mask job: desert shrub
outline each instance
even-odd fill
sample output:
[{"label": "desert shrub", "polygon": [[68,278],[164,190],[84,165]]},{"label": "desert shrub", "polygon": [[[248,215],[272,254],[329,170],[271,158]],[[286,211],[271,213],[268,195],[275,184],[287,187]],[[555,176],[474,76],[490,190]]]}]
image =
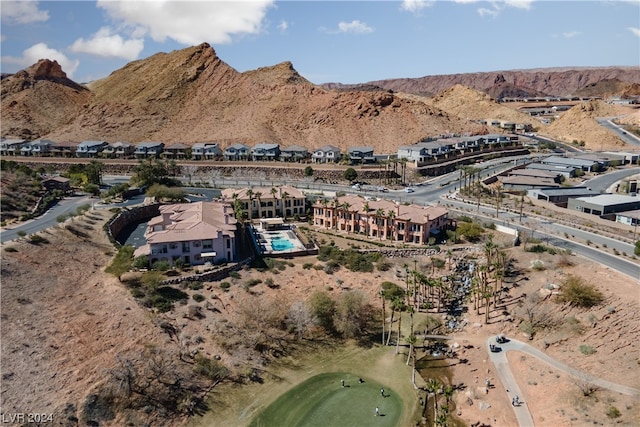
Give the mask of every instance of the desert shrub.
[{"label": "desert shrub", "polygon": [[224,281],[220,283],[219,287],[225,291],[228,291],[231,285],[229,282],[225,281]]},{"label": "desert shrub", "polygon": [[385,281],[381,283],[382,293],[385,299],[389,300],[393,300],[396,298],[404,298],[404,291],[401,287],[394,283],[389,281]]},{"label": "desert shrub", "polygon": [[265,280],[265,284],[270,288],[278,288],[278,285],[274,283],[274,282],[273,278],[268,278]]},{"label": "desert shrub", "polygon": [[573,275],[569,275],[565,280],[562,286],[562,293],[558,299],[562,302],[566,302],[579,307],[591,307],[597,305],[603,301],[604,297],[602,293],[592,285],[585,283],[581,277]]},{"label": "desert shrub", "polygon": [[580,345],[579,348],[580,352],[586,355],[590,355],[595,353],[596,351],[594,348],[588,345],[582,344],[584,345]]},{"label": "desert shrub", "polygon": [[391,267],[391,263],[388,261],[386,260],[385,260],[378,262],[376,265],[377,270],[380,271],[384,272],[388,271]]},{"label": "desert shrub", "polygon": [[7,252],[14,253],[19,251],[14,247],[9,247],[5,248],[5,251]]},{"label": "desert shrub", "polygon": [[302,267],[303,269],[308,270],[312,268],[313,267],[313,263],[304,263]]},{"label": "desert shrub", "polygon": [[29,237],[29,243],[36,245],[45,244],[49,243],[49,240],[39,235],[35,234]]},{"label": "desert shrub", "polygon": [[542,260],[534,260],[531,264],[531,269],[537,271],[543,271],[547,268]]},{"label": "desert shrub", "polygon": [[241,277],[240,273],[236,271],[232,271],[228,274],[230,278],[236,279],[240,279]]},{"label": "desert shrub", "polygon": [[152,268],[153,270],[162,271],[167,271],[171,268],[171,264],[167,261],[157,261],[152,264]]},{"label": "desert shrub", "polygon": [[120,247],[117,253],[112,262],[105,270],[108,273],[112,274],[116,276],[120,279],[121,275],[129,270],[131,267],[134,249],[134,247],[130,245],[125,245]]},{"label": "desert shrub", "polygon": [[193,300],[197,302],[201,302],[205,300],[205,297],[201,294],[197,294],[199,293],[192,295]]},{"label": "desert shrub", "polygon": [[199,290],[203,288],[204,287],[204,283],[199,281],[193,281],[189,280],[189,281],[184,282],[186,287],[191,290]]},{"label": "desert shrub", "polygon": [[612,405],[607,409],[606,414],[607,417],[612,419],[617,418],[621,416],[621,412],[614,406]]},{"label": "desert shrub", "polygon": [[458,224],[457,232],[467,240],[471,242],[477,242],[483,234],[483,228],[480,224],[472,222],[463,222]]},{"label": "desert shrub", "polygon": [[334,329],[333,317],[336,310],[336,302],[331,298],[327,292],[321,291],[317,291],[310,297],[310,305],[312,313],[316,323],[320,326],[329,331]]},{"label": "desert shrub", "polygon": [[148,268],[149,266],[149,260],[148,256],[145,255],[137,257],[133,260],[132,267],[139,269],[144,268]]},{"label": "desert shrub", "polygon": [[639,240],[635,242],[634,249],[634,255],[639,256],[640,256],[640,240]]},{"label": "desert shrub", "polygon": [[243,287],[246,291],[247,290],[263,282],[262,281],[261,279],[249,279],[251,280],[247,280],[243,285]]}]

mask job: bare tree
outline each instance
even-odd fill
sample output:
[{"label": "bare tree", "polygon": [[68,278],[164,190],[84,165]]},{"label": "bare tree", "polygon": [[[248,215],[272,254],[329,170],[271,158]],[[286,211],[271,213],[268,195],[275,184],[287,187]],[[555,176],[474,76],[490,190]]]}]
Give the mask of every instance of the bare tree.
[{"label": "bare tree", "polygon": [[579,388],[582,393],[584,397],[588,397],[592,395],[599,390],[599,387],[591,382],[588,376],[582,373],[573,376],[572,382]]}]

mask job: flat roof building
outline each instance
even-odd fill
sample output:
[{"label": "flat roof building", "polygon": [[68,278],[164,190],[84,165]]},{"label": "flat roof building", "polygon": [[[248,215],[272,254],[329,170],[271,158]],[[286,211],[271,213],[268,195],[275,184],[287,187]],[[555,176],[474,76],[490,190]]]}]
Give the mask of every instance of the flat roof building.
[{"label": "flat roof building", "polygon": [[568,200],[568,209],[596,215],[610,219],[615,220],[615,214],[620,212],[640,209],[640,197],[635,197],[623,195],[611,194],[604,194],[591,197],[580,197]]}]

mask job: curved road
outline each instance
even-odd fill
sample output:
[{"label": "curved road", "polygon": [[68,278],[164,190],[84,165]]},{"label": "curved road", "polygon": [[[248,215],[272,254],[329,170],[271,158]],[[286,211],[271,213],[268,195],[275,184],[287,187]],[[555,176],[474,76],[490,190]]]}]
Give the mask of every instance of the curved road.
[{"label": "curved road", "polygon": [[[598,386],[598,387],[605,388],[627,395],[640,395],[640,390],[630,387],[614,383],[579,371],[569,366],[550,357],[541,351],[525,343],[514,339],[508,338],[508,342],[500,344],[496,344],[496,336],[490,336],[487,341],[487,349],[490,359],[494,365],[502,383],[505,389],[509,391],[509,396],[512,398],[523,395],[510,369],[506,355],[507,351],[518,351],[533,356],[554,368]],[[528,427],[534,425],[533,419],[525,401],[518,406],[513,407],[518,423],[522,427]],[[501,351],[496,353],[490,351],[489,345],[494,344],[501,348]]]}]

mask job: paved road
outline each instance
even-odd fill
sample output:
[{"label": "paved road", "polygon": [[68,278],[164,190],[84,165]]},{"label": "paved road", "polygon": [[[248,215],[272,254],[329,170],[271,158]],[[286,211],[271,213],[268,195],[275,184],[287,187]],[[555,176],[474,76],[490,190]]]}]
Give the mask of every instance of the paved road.
[{"label": "paved road", "polygon": [[640,168],[634,168],[619,170],[606,173],[595,177],[579,185],[581,186],[590,188],[595,191],[601,192],[605,192],[616,182],[621,180],[626,177],[637,174],[640,174]]},{"label": "paved road", "polygon": [[628,132],[621,127],[610,121],[617,117],[609,117],[607,118],[598,118],[596,119],[600,125],[610,130],[620,138],[627,143],[636,146],[640,146],[640,138]]},{"label": "paved road", "polygon": [[[518,351],[537,358],[552,367],[562,371],[582,381],[586,381],[599,387],[609,389],[622,394],[629,395],[640,395],[640,390],[630,387],[618,384],[596,377],[577,370],[551,357],[539,350],[525,343],[511,338],[507,343],[497,344],[495,340],[496,336],[488,337],[487,344],[487,350],[503,385],[507,391],[510,398],[517,396],[523,396],[509,366],[506,354],[509,351]],[[525,401],[520,405],[513,408],[520,426],[534,426],[533,419]],[[495,344],[501,348],[501,351],[496,353],[491,352],[489,348],[490,344]]]}]

